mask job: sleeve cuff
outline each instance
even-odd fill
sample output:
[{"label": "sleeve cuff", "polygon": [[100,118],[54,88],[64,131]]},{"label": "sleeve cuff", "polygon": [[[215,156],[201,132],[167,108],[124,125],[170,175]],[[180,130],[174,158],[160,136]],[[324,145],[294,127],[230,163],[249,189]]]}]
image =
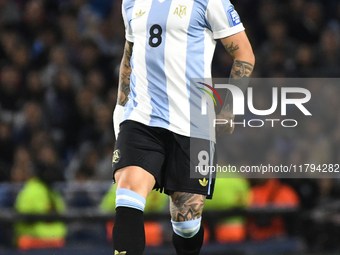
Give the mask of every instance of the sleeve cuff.
[{"label": "sleeve cuff", "polygon": [[133,43],[134,41],[134,39],[132,35],[126,33],[125,36],[126,40]]},{"label": "sleeve cuff", "polygon": [[225,38],[238,33],[244,31],[245,29],[242,23],[241,23],[236,26],[231,28],[230,28],[215,32],[213,32],[213,37],[214,39],[218,39]]}]

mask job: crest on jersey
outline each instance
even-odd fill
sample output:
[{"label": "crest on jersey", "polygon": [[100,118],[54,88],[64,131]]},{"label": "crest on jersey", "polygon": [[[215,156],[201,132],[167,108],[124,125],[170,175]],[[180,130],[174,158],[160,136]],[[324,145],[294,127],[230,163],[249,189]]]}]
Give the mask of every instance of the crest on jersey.
[{"label": "crest on jersey", "polygon": [[234,8],[234,6],[231,6],[228,10],[227,12],[229,23],[231,27],[235,26],[241,23],[240,17],[239,16],[237,12]]},{"label": "crest on jersey", "polygon": [[179,5],[178,8],[177,6],[173,14],[176,15],[177,15],[181,18],[184,16],[186,16],[186,11],[187,7],[183,5]]},{"label": "crest on jersey", "polygon": [[119,162],[120,158],[120,151],[121,150],[117,149],[113,152],[112,163],[112,164],[117,163]]}]

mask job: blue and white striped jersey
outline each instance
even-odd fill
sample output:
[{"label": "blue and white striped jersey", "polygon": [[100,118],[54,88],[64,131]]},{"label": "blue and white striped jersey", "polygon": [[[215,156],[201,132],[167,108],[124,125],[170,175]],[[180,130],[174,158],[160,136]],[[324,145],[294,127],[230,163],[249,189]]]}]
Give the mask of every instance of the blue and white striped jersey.
[{"label": "blue and white striped jersey", "polygon": [[[140,122],[146,125],[164,128],[184,136],[215,140],[215,133],[213,138],[206,131],[192,130],[190,117],[191,107],[200,107],[201,104],[190,104],[190,78],[211,78],[211,64],[216,43],[215,39],[224,38],[245,30],[237,13],[229,0],[123,0],[122,10],[126,33],[126,39],[133,43],[133,53],[131,59],[132,72],[130,78],[130,91],[129,99],[125,107],[123,121],[127,119]],[[199,93],[205,93],[199,89]],[[202,109],[197,109],[199,113]]]}]

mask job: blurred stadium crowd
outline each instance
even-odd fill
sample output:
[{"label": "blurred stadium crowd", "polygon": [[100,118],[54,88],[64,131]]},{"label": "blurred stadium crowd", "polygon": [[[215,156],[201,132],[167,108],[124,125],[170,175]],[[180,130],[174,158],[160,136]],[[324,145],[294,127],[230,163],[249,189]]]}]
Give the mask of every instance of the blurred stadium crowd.
[{"label": "blurred stadium crowd", "polygon": [[[116,101],[119,67],[124,44],[124,28],[120,10],[121,1],[99,0],[0,0],[0,183],[23,183],[38,174],[48,184],[57,181],[108,181],[112,178],[111,159],[114,142],[112,114]],[[305,0],[234,0],[233,4],[240,15],[255,52],[256,65],[253,77],[283,78],[288,77],[338,77],[340,73],[340,3],[336,0],[309,1]],[[274,128],[270,130],[238,129],[228,140],[228,158],[233,165],[255,165],[263,161],[277,166],[283,163],[340,163],[340,89],[336,86],[325,87],[317,84],[309,86],[313,95],[318,95],[312,106],[314,117],[300,124],[295,132]],[[302,180],[281,180],[293,187],[299,196],[303,208],[310,209],[326,201],[340,198],[340,192],[337,180],[325,179],[319,180],[306,179]],[[213,66],[213,77],[227,77],[233,62],[222,46],[218,43]],[[261,98],[266,106],[271,104],[271,96]]]},{"label": "blurred stadium crowd", "polygon": [[111,158],[114,139],[112,127],[112,113],[116,100],[118,66],[122,54],[124,39],[124,29],[121,19],[119,2],[105,1],[93,1],[88,3],[84,1],[1,1],[1,86],[0,91],[1,119],[1,181],[24,181],[31,172],[33,165],[49,165],[62,172],[67,180],[101,179],[106,180],[111,177],[110,170]]}]

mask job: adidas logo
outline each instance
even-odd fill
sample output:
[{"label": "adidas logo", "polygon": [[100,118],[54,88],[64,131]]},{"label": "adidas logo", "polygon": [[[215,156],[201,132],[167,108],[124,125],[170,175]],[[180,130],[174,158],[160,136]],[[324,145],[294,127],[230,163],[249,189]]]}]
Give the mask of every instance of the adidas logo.
[{"label": "adidas logo", "polygon": [[209,181],[205,178],[202,180],[199,179],[199,182],[201,186],[207,186],[208,182]]},{"label": "adidas logo", "polygon": [[136,13],[136,17],[138,18],[144,15],[145,14],[145,10],[143,13],[142,10],[140,10],[139,13]]},{"label": "adidas logo", "polygon": [[114,255],[125,255],[126,253],[126,251],[119,252],[116,250],[115,249]]}]

